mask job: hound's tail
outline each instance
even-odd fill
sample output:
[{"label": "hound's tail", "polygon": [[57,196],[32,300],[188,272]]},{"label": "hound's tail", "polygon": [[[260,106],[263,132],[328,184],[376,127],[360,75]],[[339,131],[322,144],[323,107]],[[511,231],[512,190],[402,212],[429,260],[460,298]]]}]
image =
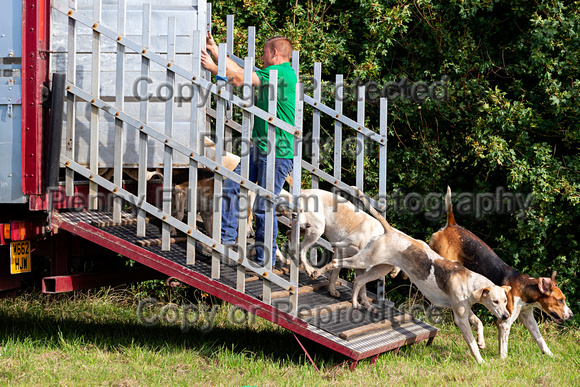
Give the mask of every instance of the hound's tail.
[{"label": "hound's tail", "polygon": [[386,220],[370,203],[370,202],[364,193],[357,187],[353,186],[353,188],[357,194],[359,199],[361,200],[369,212],[380,222],[384,229],[386,235],[392,231],[392,227],[390,225]]},{"label": "hound's tail", "polygon": [[208,136],[204,136],[204,141],[205,147],[211,147],[215,148],[215,144]]},{"label": "hound's tail", "polygon": [[449,186],[447,188],[447,192],[445,197],[445,201],[447,216],[447,222],[445,227],[449,226],[456,225],[456,220],[455,222],[453,211],[451,197],[451,190]]}]

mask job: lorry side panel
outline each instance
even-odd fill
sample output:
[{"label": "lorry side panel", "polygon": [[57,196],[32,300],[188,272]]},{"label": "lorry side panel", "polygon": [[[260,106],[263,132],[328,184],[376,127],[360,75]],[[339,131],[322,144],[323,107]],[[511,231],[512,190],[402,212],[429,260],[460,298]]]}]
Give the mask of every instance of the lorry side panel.
[{"label": "lorry side panel", "polygon": [[21,26],[22,16],[22,0],[9,0],[0,14],[0,140],[0,203],[26,203],[26,197],[22,192],[21,151],[21,123],[22,111],[21,72],[22,42]]}]

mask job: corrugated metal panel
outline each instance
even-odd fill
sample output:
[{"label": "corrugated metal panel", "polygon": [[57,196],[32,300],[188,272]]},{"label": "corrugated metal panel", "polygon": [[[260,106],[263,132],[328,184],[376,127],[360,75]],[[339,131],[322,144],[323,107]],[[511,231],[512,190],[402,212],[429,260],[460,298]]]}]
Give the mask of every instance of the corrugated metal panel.
[{"label": "corrugated metal panel", "polygon": [[2,2],[2,12],[0,12],[0,57],[21,57],[22,51],[21,29],[22,21],[22,0],[6,0]]},{"label": "corrugated metal panel", "polygon": [[3,9],[0,13],[0,203],[25,203],[27,199],[22,190],[21,157],[21,128],[22,112],[21,108],[22,98],[21,75],[22,35],[21,27],[22,23],[22,0],[10,0],[3,3]]},{"label": "corrugated metal panel", "polygon": [[[168,19],[173,16],[176,20],[175,63],[186,68],[192,68],[193,31],[197,28],[197,0],[151,0],[151,44],[150,51],[167,56]],[[166,80],[167,68],[152,64],[149,73],[149,80],[141,80],[141,54],[127,50],[125,54],[124,89],[125,101],[123,110],[133,117],[140,117],[141,84],[147,82],[150,95],[148,111],[148,122],[163,133],[165,121],[165,101],[167,94]],[[174,94],[177,98],[174,110],[174,138],[184,144],[188,144],[191,118],[191,106],[189,101],[192,95],[191,82],[176,75]],[[91,81],[93,30],[77,22],[76,41],[76,85],[89,92],[92,88]],[[116,69],[117,42],[101,36],[100,45],[100,79],[99,92],[103,100],[114,101],[117,74]],[[68,34],[68,17],[53,9],[51,16],[51,70],[59,72],[66,72]],[[89,166],[89,154],[91,111],[89,103],[80,101],[76,103],[75,160],[82,165]],[[113,167],[115,121],[109,114],[99,111],[99,168]],[[124,36],[136,42],[142,42],[143,1],[127,0],[127,6]],[[139,133],[128,131],[124,140],[126,145],[123,157],[124,167],[136,167],[139,163]],[[118,0],[102,0],[101,24],[113,30],[117,29]],[[148,167],[159,167],[163,165],[163,145],[151,139],[149,142]],[[77,11],[93,19],[93,0],[76,0]],[[178,154],[173,161],[175,166],[189,166],[189,160]],[[65,0],[55,0],[61,3],[68,4]]]},{"label": "corrugated metal panel", "polygon": [[[22,190],[21,157],[21,105],[12,105],[11,110],[11,118],[8,111],[10,105],[4,104],[0,104],[0,203],[26,203],[27,199]],[[5,78],[0,78],[1,83]]]}]

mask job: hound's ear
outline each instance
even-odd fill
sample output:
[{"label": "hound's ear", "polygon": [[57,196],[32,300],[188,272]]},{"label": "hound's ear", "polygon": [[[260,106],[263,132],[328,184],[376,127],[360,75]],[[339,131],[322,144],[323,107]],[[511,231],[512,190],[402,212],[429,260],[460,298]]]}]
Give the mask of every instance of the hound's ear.
[{"label": "hound's ear", "polygon": [[511,286],[501,286],[501,288],[503,288],[505,290],[506,294],[510,294],[509,293],[511,289]]},{"label": "hound's ear", "polygon": [[548,295],[551,293],[551,288],[552,282],[550,278],[542,277],[540,279],[539,277],[538,287],[541,293]]},{"label": "hound's ear", "polygon": [[473,292],[472,295],[476,303],[480,301],[482,297],[486,297],[490,291],[491,289],[488,287],[483,287],[485,288],[478,289]]},{"label": "hound's ear", "polygon": [[558,271],[553,271],[551,278],[551,281],[555,283],[555,279],[557,272]]}]

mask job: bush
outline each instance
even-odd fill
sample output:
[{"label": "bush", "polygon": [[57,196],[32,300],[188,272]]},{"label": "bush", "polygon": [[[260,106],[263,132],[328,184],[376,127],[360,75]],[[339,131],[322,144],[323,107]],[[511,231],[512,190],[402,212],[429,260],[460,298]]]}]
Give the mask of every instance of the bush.
[{"label": "bush", "polygon": [[[225,42],[225,15],[234,14],[236,18],[236,53],[243,57],[246,51],[247,26],[256,25],[258,53],[267,37],[279,34],[287,35],[301,52],[301,76],[304,81],[312,75],[314,61],[322,61],[324,81],[332,85],[338,72],[350,83],[374,81],[381,85],[407,78],[411,84],[446,80],[446,100],[426,98],[421,104],[402,97],[389,102],[389,125],[388,192],[417,193],[424,197],[430,193],[443,194],[448,184],[455,193],[496,193],[500,189],[534,200],[515,211],[502,210],[457,216],[458,222],[482,238],[510,265],[531,276],[550,276],[553,269],[558,271],[558,283],[568,296],[570,306],[577,311],[580,298],[578,227],[580,223],[579,195],[580,103],[580,67],[580,2],[551,0],[525,1],[494,1],[422,0],[410,3],[394,0],[302,3],[291,1],[244,0],[214,3],[215,36]],[[444,219],[399,209],[387,212],[388,219],[397,227],[416,238],[426,239],[444,223]],[[378,160],[369,156],[365,163],[368,188],[378,187]],[[378,131],[378,104],[367,103],[366,125]],[[345,114],[356,118],[356,104],[345,105]],[[331,151],[324,153],[323,165],[329,168],[333,165]],[[342,173],[347,182],[354,182],[354,167]],[[332,137],[332,122],[323,122],[322,132]],[[356,165],[344,155],[343,166]],[[334,98],[331,94],[324,97],[328,103]]]}]

